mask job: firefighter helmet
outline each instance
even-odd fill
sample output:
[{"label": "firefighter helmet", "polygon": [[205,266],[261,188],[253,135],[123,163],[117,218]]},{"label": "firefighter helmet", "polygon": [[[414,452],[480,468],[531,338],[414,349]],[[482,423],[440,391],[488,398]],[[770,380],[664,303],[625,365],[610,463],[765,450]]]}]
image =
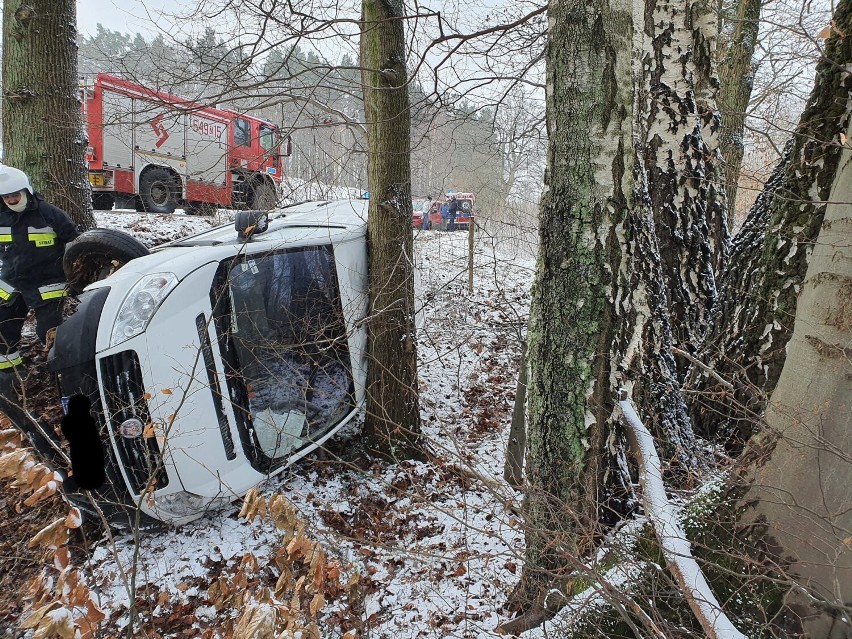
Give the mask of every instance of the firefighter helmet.
[{"label": "firefighter helmet", "polygon": [[32,195],[33,191],[28,176],[22,171],[13,167],[4,165],[0,165],[0,197],[13,194],[25,190]]}]

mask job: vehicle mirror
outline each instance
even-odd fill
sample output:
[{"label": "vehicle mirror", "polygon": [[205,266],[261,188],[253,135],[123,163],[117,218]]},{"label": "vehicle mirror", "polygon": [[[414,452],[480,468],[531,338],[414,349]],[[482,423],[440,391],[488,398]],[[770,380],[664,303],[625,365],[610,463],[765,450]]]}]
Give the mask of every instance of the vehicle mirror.
[{"label": "vehicle mirror", "polygon": [[267,211],[255,210],[238,211],[235,217],[235,228],[238,234],[241,239],[249,239],[251,236],[265,232],[268,228],[269,224],[269,216]]},{"label": "vehicle mirror", "polygon": [[289,157],[292,155],[292,138],[288,135],[284,144],[279,148],[284,150],[278,154],[280,158]]}]

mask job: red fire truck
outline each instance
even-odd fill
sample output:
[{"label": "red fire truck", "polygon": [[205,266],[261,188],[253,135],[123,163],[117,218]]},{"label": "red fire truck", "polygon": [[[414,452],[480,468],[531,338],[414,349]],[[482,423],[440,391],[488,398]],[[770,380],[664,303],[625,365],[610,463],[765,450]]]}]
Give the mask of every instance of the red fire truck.
[{"label": "red fire truck", "polygon": [[190,213],[216,207],[264,209],[274,208],[277,198],[277,186],[283,178],[283,157],[289,154],[289,144],[271,122],[229,110],[210,107],[101,72],[93,84],[85,87],[83,106],[89,135],[88,161],[94,208],[109,210],[114,205],[159,213],[171,213],[180,205]]}]

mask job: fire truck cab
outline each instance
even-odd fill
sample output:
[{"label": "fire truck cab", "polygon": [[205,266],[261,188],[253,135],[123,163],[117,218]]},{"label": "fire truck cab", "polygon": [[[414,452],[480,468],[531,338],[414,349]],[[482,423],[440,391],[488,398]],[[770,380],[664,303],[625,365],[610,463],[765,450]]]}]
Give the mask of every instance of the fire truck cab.
[{"label": "fire truck cab", "polygon": [[83,108],[89,137],[87,156],[95,209],[110,209],[115,204],[155,213],[172,213],[179,205],[191,212],[217,207],[267,210],[276,206],[277,186],[283,178],[283,157],[289,154],[289,145],[276,125],[268,121],[229,110],[211,107],[101,72],[93,84],[84,88]]}]

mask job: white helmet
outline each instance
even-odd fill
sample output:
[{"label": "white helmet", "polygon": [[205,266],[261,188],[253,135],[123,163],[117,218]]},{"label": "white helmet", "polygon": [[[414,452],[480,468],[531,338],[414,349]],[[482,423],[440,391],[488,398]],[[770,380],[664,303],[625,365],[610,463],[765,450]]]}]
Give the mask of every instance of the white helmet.
[{"label": "white helmet", "polygon": [[0,197],[13,194],[24,190],[28,191],[33,196],[33,190],[28,177],[24,172],[16,168],[5,165],[0,165]]}]

